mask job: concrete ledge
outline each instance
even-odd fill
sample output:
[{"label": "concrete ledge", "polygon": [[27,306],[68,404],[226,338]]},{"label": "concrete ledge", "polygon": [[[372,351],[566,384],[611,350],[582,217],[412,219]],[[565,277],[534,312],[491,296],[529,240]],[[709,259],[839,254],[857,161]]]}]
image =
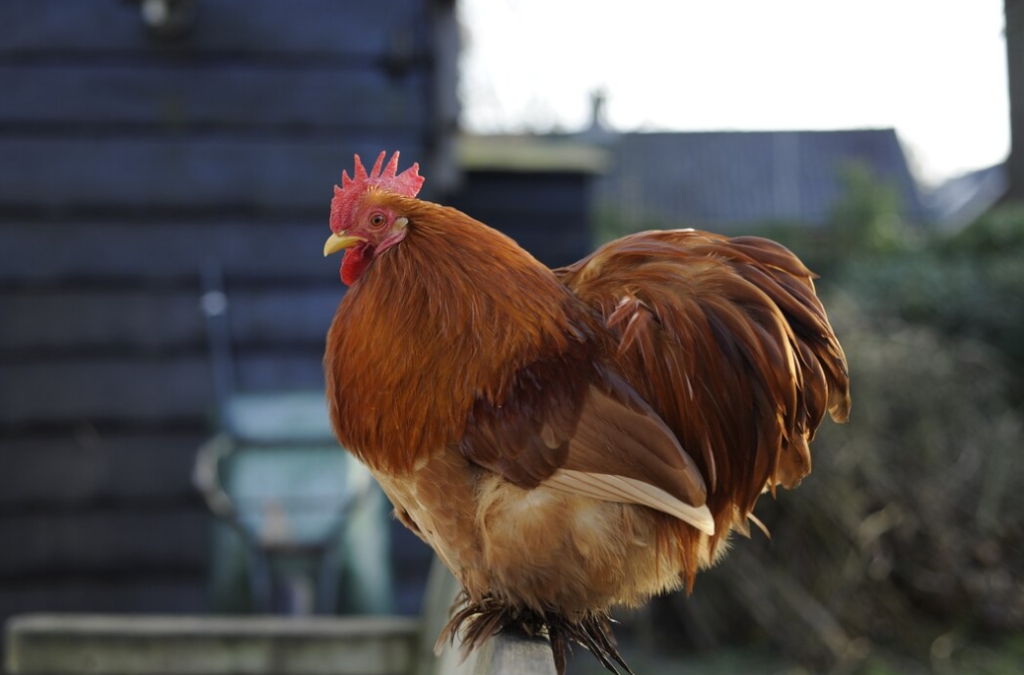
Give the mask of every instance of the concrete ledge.
[{"label": "concrete ledge", "polygon": [[394,617],[323,618],[63,615],[38,614],[15,617],[6,626],[6,665],[9,675],[251,675],[404,675],[413,671],[421,625],[416,618]]},{"label": "concrete ledge", "polygon": [[422,617],[275,617],[34,614],[15,616],[6,623],[7,675],[555,675],[554,659],[548,641],[509,631],[493,638],[463,661],[457,647],[445,646],[440,656],[434,655],[434,644],[448,617],[448,609],[459,590],[459,584],[443,565],[434,563],[428,584]]}]

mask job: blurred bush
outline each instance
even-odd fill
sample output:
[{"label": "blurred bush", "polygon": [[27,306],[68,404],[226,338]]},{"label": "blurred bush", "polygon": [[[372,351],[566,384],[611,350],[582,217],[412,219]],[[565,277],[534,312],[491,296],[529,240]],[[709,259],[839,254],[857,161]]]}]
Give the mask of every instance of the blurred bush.
[{"label": "blurred bush", "polygon": [[938,243],[939,249],[956,254],[996,254],[1024,250],[1024,204],[1016,203],[1009,203],[998,207],[980,217],[978,221],[955,236]]},{"label": "blurred bush", "polygon": [[835,285],[856,294],[860,305],[870,312],[898,317],[912,323],[931,326],[947,335],[971,338],[990,345],[1002,355],[1016,376],[1010,384],[1014,401],[1024,400],[1024,291],[1024,205],[1010,204],[995,209],[955,236],[945,239],[937,239],[913,254],[906,251],[896,256],[854,256],[838,263],[834,260],[824,262],[827,268],[836,272]]},{"label": "blurred bush", "polygon": [[886,253],[903,250],[917,238],[917,234],[901,217],[903,206],[899,191],[893,186],[878,178],[867,163],[853,161],[839,168],[838,179],[844,193],[832,207],[829,226],[832,245],[846,252]]}]

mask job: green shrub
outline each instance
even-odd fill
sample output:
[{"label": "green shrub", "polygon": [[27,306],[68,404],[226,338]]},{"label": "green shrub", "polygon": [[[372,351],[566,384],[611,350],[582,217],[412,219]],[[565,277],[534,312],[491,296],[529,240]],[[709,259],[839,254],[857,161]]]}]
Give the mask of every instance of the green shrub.
[{"label": "green shrub", "polygon": [[1005,254],[1012,251],[1024,251],[1024,203],[1011,203],[996,208],[985,214],[957,235],[941,243],[940,248],[949,253],[963,255]]},{"label": "green shrub", "polygon": [[[931,252],[909,253],[883,258],[863,258],[850,260],[825,281],[825,288],[840,288],[856,297],[858,304],[871,314],[896,318],[914,324],[929,326],[946,335],[972,339],[989,345],[1006,356],[1008,366],[1019,375],[1024,374],[1024,247],[986,256]],[[1017,380],[1009,392],[1015,400],[1024,399],[1024,382]]]},{"label": "green shrub", "polygon": [[899,191],[893,186],[878,178],[867,164],[852,162],[840,168],[838,178],[844,190],[843,194],[833,207],[829,219],[829,230],[839,250],[846,254],[866,253],[883,254],[906,249],[915,239],[915,234],[902,218],[903,206]]}]

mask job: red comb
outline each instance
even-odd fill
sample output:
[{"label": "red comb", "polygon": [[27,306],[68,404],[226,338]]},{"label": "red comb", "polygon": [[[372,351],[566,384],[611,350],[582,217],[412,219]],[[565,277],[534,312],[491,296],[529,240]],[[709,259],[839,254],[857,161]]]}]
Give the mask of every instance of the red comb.
[{"label": "red comb", "polygon": [[371,171],[368,175],[357,153],[354,157],[355,167],[354,178],[350,178],[345,170],[342,175],[342,187],[335,186],[331,209],[331,229],[337,231],[346,229],[343,222],[351,212],[356,203],[368,189],[374,188],[412,198],[418,194],[425,179],[418,174],[419,164],[415,163],[401,174],[397,174],[399,151],[395,152],[386,166],[381,167],[387,151],[381,151]]}]

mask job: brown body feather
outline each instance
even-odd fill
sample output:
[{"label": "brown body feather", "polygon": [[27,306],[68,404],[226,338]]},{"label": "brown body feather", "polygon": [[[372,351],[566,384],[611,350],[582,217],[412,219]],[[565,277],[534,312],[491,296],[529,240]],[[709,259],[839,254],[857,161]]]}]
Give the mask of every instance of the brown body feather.
[{"label": "brown body feather", "polygon": [[[407,239],[379,257],[343,300],[329,334],[325,365],[332,421],[340,441],[372,469],[395,506],[397,515],[432,547],[462,582],[471,606],[458,617],[496,628],[510,616],[523,616],[584,639],[593,650],[607,643],[600,617],[614,604],[637,605],[656,593],[681,586],[712,560],[731,527],[745,529],[748,515],[764,488],[795,485],[810,469],[809,441],[827,409],[842,420],[850,408],[845,359],[813,289],[812,274],[785,248],[758,238],[731,239],[692,231],[641,233],[611,243],[576,265],[552,272],[506,237],[450,208],[377,192],[372,196],[409,220]],[[475,630],[470,636],[484,640],[490,630]]]}]

